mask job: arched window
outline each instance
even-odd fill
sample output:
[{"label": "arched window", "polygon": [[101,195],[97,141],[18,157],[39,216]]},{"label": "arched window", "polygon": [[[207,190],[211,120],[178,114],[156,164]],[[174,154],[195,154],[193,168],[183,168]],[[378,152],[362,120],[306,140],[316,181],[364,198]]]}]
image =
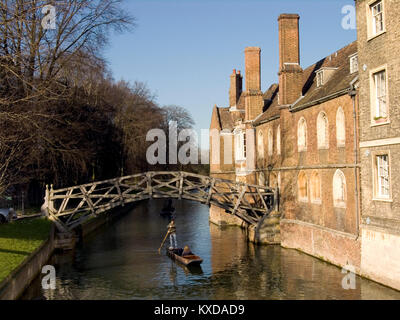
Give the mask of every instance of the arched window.
[{"label": "arched window", "polygon": [[300,172],[298,176],[298,194],[299,200],[303,202],[307,202],[308,200],[308,183],[306,174],[304,172]]},{"label": "arched window", "polygon": [[299,152],[308,150],[307,149],[307,128],[306,121],[303,116],[299,121],[298,124],[298,150]]},{"label": "arched window", "polygon": [[265,176],[264,172],[260,172],[259,174],[258,181],[258,185],[263,186],[265,186]]},{"label": "arched window", "polygon": [[341,170],[337,170],[334,175],[333,180],[333,196],[334,206],[337,207],[346,207],[347,193],[346,183],[346,179],[344,174]]},{"label": "arched window", "polygon": [[320,176],[318,172],[315,172],[311,175],[310,188],[311,201],[315,203],[321,203],[321,180]]},{"label": "arched window", "polygon": [[277,129],[276,140],[276,144],[277,154],[280,155],[281,153],[281,135],[280,124]]},{"label": "arched window", "polygon": [[328,149],[329,147],[329,129],[328,120],[327,116],[325,112],[320,112],[317,119],[317,131],[318,149]]},{"label": "arched window", "polygon": [[268,155],[271,156],[273,155],[273,132],[271,128],[268,131]]},{"label": "arched window", "polygon": [[261,131],[259,131],[257,144],[258,158],[262,160],[264,159],[264,145],[263,132]]},{"label": "arched window", "polygon": [[345,146],[345,141],[346,137],[345,130],[345,117],[343,109],[340,106],[337,111],[336,118],[336,130],[337,146],[340,147],[341,147]]}]

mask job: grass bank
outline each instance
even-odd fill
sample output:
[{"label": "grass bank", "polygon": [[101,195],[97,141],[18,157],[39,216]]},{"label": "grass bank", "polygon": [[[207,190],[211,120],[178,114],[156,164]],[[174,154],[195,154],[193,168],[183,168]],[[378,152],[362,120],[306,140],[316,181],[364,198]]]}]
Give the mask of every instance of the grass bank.
[{"label": "grass bank", "polygon": [[48,238],[51,226],[51,222],[44,218],[38,218],[31,220],[25,220],[17,221],[7,224],[0,225],[0,282],[2,281],[30,255],[34,251]]}]

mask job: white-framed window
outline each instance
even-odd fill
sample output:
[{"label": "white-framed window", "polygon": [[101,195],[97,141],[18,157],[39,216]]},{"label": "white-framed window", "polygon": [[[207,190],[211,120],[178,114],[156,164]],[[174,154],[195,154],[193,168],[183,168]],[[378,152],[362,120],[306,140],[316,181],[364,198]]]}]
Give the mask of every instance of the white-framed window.
[{"label": "white-framed window", "polygon": [[337,207],[345,208],[346,206],[347,194],[346,179],[344,174],[341,170],[337,170],[334,175],[333,180],[333,198],[334,206]]},{"label": "white-framed window", "polygon": [[346,134],[345,119],[345,115],[343,110],[342,107],[339,107],[337,111],[336,118],[336,131],[337,147],[343,147],[345,146]]},{"label": "white-framed window", "polygon": [[308,202],[308,182],[307,175],[302,171],[301,171],[298,176],[298,197],[299,201],[304,202]]},{"label": "white-framed window", "polygon": [[298,138],[297,136],[298,142],[298,152],[306,151],[307,149],[307,126],[306,121],[304,117],[303,117],[299,120],[298,125]]},{"label": "white-framed window", "polygon": [[277,154],[280,155],[281,153],[281,134],[280,125],[278,125],[276,137],[276,142]]},{"label": "white-framed window", "polygon": [[236,147],[235,156],[236,160],[245,160],[246,158],[246,135],[244,131],[240,131],[236,134],[235,135],[235,143]]},{"label": "white-framed window", "polygon": [[318,116],[317,121],[317,131],[318,149],[328,149],[329,147],[329,125],[327,116],[325,112],[321,111]]},{"label": "white-framed window", "polygon": [[357,72],[358,72],[358,54],[353,54],[355,55],[350,56],[350,72],[351,74]]},{"label": "white-framed window", "polygon": [[383,2],[382,0],[374,2],[370,6],[370,13],[372,32],[372,36],[374,36],[384,32],[385,28],[384,27],[384,19],[383,6]]},{"label": "white-framed window", "polygon": [[261,161],[262,160],[264,159],[264,143],[263,132],[261,131],[259,131],[257,143],[257,147],[258,157]]},{"label": "white-framed window", "polygon": [[319,71],[318,71],[316,75],[317,83],[317,87],[319,87],[323,85],[324,81],[324,77],[323,70]]},{"label": "white-framed window", "polygon": [[387,102],[386,70],[382,70],[373,74],[374,96],[375,114],[374,119],[377,120],[382,119],[386,119],[388,114],[387,103]]},{"label": "white-framed window", "polygon": [[379,154],[375,156],[375,198],[380,199],[390,199],[391,195],[390,194],[390,173],[389,158],[389,154]]},{"label": "white-framed window", "polygon": [[273,132],[271,128],[268,131],[268,155],[271,156],[273,155]]}]

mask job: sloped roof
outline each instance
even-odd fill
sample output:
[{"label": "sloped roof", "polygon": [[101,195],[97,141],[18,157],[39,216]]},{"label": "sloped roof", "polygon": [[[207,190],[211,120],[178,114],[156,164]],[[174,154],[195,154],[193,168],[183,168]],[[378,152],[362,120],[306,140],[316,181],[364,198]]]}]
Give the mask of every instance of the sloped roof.
[{"label": "sloped roof", "polygon": [[[231,112],[229,111],[229,107],[224,108],[222,107],[215,107],[213,114],[213,117],[215,117],[214,121],[218,124],[218,125],[217,129],[222,130],[227,130],[231,131],[234,129],[235,123],[238,119],[243,119],[244,117],[244,113],[240,112]],[[215,129],[215,125],[214,123],[214,127]]]},{"label": "sloped roof", "polygon": [[[230,108],[223,108],[217,107],[218,118],[221,128],[221,130],[225,129],[232,130],[234,129],[235,122],[239,119],[244,119],[244,113],[234,112],[229,111]],[[277,108],[278,104],[277,102],[278,84],[272,84],[268,90],[263,93],[264,105],[263,110],[268,110],[261,115],[268,117],[270,114],[275,113],[279,114],[279,109]],[[244,94],[242,93],[237,104],[237,109],[244,110],[245,108],[245,103]]]},{"label": "sloped roof", "polygon": [[[356,41],[341,49],[310,66],[303,71],[303,87],[302,91],[303,97],[291,106],[290,110],[294,111],[318,103],[319,100],[341,93],[350,87],[350,82],[359,74],[356,72],[350,75],[350,66],[349,57],[357,52],[357,43]],[[279,84],[273,84],[263,93],[264,105],[264,112],[257,117],[253,124],[256,126],[277,118],[280,114],[278,100]],[[221,129],[233,130],[236,120],[240,118],[244,119],[244,113],[234,112],[230,112],[228,108],[221,108],[217,107],[217,114]],[[322,68],[336,68],[329,80],[320,87],[317,88],[316,81],[316,71]],[[237,104],[237,109],[245,110],[244,94],[242,94]]]},{"label": "sloped roof", "polygon": [[[297,109],[313,103],[323,98],[328,97],[344,90],[350,87],[350,82],[359,74],[356,72],[350,75],[350,64],[349,56],[357,52],[357,43],[356,41],[327,57],[321,60],[304,70],[303,98],[293,105],[291,109]],[[317,88],[316,79],[316,71],[322,68],[337,68],[327,82]]]},{"label": "sloped roof", "polygon": [[[309,105],[317,104],[319,100],[334,95],[343,91],[350,87],[350,82],[359,74],[356,72],[350,75],[350,66],[349,57],[357,52],[357,43],[356,41],[352,43],[312,65],[307,68],[303,71],[303,88],[302,90],[303,98],[296,102],[291,108],[291,110],[301,109]],[[275,119],[280,114],[279,109],[277,95],[279,91],[278,85],[273,84],[264,95],[264,100],[267,101],[268,95],[275,89],[275,95],[270,104],[265,106],[265,111],[254,121],[254,125],[258,125],[269,120]],[[322,68],[334,68],[336,69],[328,81],[318,88],[316,84],[316,74],[315,72]]]},{"label": "sloped roof", "polygon": [[265,92],[263,96],[264,100],[264,109],[263,107],[264,112],[258,117],[255,119],[254,124],[255,125],[261,124],[269,119],[277,117],[280,115],[278,104],[278,99],[279,85],[277,84],[272,84],[269,89]]}]

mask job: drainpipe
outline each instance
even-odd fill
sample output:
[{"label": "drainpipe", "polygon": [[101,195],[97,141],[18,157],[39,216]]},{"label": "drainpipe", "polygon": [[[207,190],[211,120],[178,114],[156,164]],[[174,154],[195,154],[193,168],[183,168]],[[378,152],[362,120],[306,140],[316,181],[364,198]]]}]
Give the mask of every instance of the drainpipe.
[{"label": "drainpipe", "polygon": [[357,121],[356,104],[355,100],[356,98],[357,92],[354,85],[354,81],[352,81],[349,94],[351,96],[353,105],[353,123],[354,133],[353,131],[354,139],[354,157],[355,155],[354,164],[355,186],[356,211],[356,240],[358,240],[359,236],[360,214],[359,202],[358,181],[358,154],[357,137],[358,139],[357,130]]}]

